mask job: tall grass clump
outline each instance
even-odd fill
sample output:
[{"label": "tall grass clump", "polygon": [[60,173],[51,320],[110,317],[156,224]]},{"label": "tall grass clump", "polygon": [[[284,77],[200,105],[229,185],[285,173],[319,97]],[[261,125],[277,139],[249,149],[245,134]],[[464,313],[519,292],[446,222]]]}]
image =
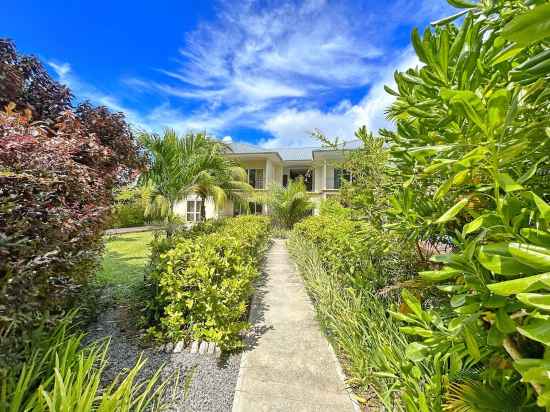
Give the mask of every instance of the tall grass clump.
[{"label": "tall grass clump", "polygon": [[[383,249],[369,249],[369,243],[362,236],[363,231],[356,231],[363,223],[350,221],[341,211],[334,214],[325,214],[307,219],[296,226],[288,241],[289,249],[302,274],[323,329],[341,360],[348,378],[347,382],[354,390],[359,401],[371,407],[384,407],[388,410],[405,410],[407,401],[413,404],[416,400],[438,392],[440,365],[426,362],[415,365],[406,358],[407,340],[387,311],[392,303],[397,303],[396,297],[383,291],[392,282],[406,281],[408,274],[404,270],[409,266],[405,259],[409,256],[405,247],[400,254],[389,251],[384,256]],[[378,233],[379,239],[370,238],[380,246],[388,235]],[[337,239],[346,239],[346,248],[340,248]],[[400,261],[402,273],[398,274],[391,269],[398,266]],[[369,232],[374,237],[377,232],[371,228]],[[350,253],[355,255],[358,259],[350,259]],[[336,231],[340,231],[340,236],[333,236]]]},{"label": "tall grass clump", "polygon": [[60,322],[54,330],[37,330],[27,349],[27,359],[0,369],[0,410],[12,412],[24,411],[35,412],[89,411],[106,412],[136,412],[161,410],[164,393],[170,380],[160,381],[161,368],[147,380],[139,376],[146,362],[141,357],[130,370],[117,376],[112,383],[104,383],[103,372],[108,363],[107,357],[109,345],[107,340],[89,344],[83,344],[84,335],[71,327],[72,314]]}]

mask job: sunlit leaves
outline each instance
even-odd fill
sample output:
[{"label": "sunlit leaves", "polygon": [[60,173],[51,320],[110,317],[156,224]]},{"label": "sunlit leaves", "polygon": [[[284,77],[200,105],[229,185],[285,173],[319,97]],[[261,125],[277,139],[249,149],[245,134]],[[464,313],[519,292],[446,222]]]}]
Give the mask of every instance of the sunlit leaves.
[{"label": "sunlit leaves", "polygon": [[504,27],[500,34],[503,37],[508,40],[516,42],[519,45],[525,46],[541,40],[549,36],[550,36],[550,3],[544,3],[546,4],[539,5],[525,13],[517,16]]}]

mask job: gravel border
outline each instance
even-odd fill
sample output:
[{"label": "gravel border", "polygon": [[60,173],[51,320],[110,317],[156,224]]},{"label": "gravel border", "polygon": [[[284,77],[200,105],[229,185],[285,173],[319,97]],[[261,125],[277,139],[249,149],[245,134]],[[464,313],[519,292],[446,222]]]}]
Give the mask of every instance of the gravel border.
[{"label": "gravel border", "polygon": [[143,348],[139,346],[135,338],[125,333],[124,327],[125,323],[122,307],[118,306],[107,309],[99,315],[97,321],[89,326],[85,343],[105,338],[110,338],[109,355],[109,363],[103,374],[104,382],[109,383],[119,373],[132,367],[141,353],[147,361],[140,374],[140,378],[144,379],[154,374],[159,367],[165,365],[162,373],[161,382],[179,373],[178,377],[168,387],[165,398],[168,403],[168,411],[181,412],[185,411],[210,412],[214,411],[218,412],[231,411],[240,364],[241,353],[218,357],[206,354],[190,353],[188,348],[178,353],[166,352],[158,348]]}]

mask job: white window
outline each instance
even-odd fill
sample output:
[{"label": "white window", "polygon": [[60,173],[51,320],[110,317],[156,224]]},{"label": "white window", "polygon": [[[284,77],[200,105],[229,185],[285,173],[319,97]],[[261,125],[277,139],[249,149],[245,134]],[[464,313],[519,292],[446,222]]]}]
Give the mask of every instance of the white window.
[{"label": "white window", "polygon": [[247,174],[248,178],[248,182],[253,188],[258,189],[263,189],[264,187],[264,170],[262,169],[254,169],[250,168],[252,169],[246,169]]},{"label": "white window", "polygon": [[192,222],[198,222],[202,220],[202,212],[203,202],[200,200],[188,200],[187,202],[186,219],[187,221]]}]

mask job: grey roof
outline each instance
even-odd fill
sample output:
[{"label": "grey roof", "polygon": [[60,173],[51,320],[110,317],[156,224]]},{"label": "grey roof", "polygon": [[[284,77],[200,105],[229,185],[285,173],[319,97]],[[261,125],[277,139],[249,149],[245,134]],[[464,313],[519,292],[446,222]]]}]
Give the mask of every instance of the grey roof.
[{"label": "grey roof", "polygon": [[[234,142],[229,145],[235,154],[271,153],[278,153],[282,160],[287,161],[313,160],[313,152],[318,151],[330,151],[335,149],[328,147],[315,146],[307,147],[294,147],[272,148],[266,148],[259,146],[246,143]],[[339,149],[345,149],[350,150],[359,148],[361,145],[361,140],[354,140],[339,144]]]}]

